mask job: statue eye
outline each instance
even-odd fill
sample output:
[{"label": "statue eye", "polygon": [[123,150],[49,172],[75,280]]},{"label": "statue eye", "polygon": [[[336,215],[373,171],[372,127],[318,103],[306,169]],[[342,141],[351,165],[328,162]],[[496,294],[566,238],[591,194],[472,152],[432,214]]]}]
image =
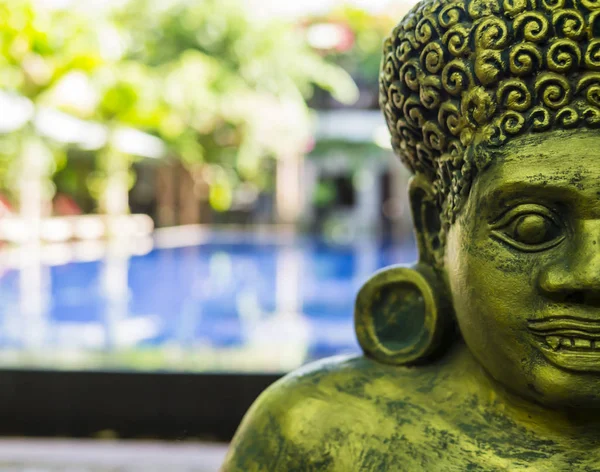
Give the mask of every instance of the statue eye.
[{"label": "statue eye", "polygon": [[536,205],[523,205],[507,212],[496,222],[492,226],[492,236],[522,251],[531,252],[535,252],[545,250],[555,246],[564,240],[564,235],[561,227],[556,218],[547,208]]}]

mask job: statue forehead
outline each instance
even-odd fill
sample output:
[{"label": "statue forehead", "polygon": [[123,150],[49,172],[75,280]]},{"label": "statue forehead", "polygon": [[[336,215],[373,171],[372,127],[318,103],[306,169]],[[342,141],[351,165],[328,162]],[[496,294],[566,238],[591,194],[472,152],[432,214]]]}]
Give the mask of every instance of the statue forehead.
[{"label": "statue forehead", "polygon": [[520,198],[527,198],[531,200],[560,201],[568,204],[588,206],[598,206],[600,202],[600,132],[582,129],[567,131],[559,130],[542,134],[518,137],[512,142],[495,151],[497,155],[486,170],[479,174],[472,190],[470,198],[498,205],[508,204],[511,199]]},{"label": "statue forehead", "polygon": [[[532,134],[521,136],[493,151],[494,155],[489,161],[489,172],[481,172],[483,180],[488,179],[514,181],[522,179],[532,182],[545,182],[549,185],[553,183],[567,182],[574,184],[587,178],[600,185],[600,131],[579,129],[569,131],[557,130],[540,134]],[[552,181],[542,180],[543,175],[553,176]],[[571,179],[573,175],[579,176],[576,182]]]}]

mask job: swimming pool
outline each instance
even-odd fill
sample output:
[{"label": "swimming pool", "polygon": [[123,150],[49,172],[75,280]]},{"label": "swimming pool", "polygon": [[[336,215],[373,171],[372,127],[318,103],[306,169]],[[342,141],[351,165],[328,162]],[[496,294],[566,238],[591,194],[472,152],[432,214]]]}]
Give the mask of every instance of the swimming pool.
[{"label": "swimming pool", "polygon": [[377,269],[392,264],[412,262],[417,257],[413,243],[401,245],[386,242],[364,241],[336,246],[312,237],[259,238],[241,234],[215,233],[200,243],[192,245],[159,245],[137,256],[123,250],[110,250],[100,259],[66,263],[40,263],[6,270],[0,277],[0,367],[28,369],[206,372],[287,372],[304,363],[334,354],[358,352],[352,321],[354,297],[364,281]]}]

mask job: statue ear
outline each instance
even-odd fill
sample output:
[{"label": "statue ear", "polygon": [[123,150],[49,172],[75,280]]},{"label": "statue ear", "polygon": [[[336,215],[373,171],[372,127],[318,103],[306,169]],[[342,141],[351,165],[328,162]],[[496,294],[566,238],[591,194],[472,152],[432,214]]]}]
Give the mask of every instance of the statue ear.
[{"label": "statue ear", "polygon": [[403,365],[422,363],[430,360],[445,351],[454,338],[454,324],[451,305],[439,273],[429,265],[419,263],[412,267],[393,266],[384,269],[374,275],[361,289],[356,299],[354,318],[356,335],[361,346],[366,355],[386,364]]},{"label": "statue ear", "polygon": [[409,196],[416,235],[419,257],[419,262],[433,267],[438,266],[443,257],[443,248],[440,240],[441,220],[439,212],[430,182],[421,176],[413,176],[409,183]]},{"label": "statue ear", "polygon": [[355,329],[358,340],[366,355],[380,362],[396,365],[407,365],[425,362],[444,352],[455,337],[455,325],[452,313],[452,306],[436,262],[441,261],[443,250],[439,236],[441,225],[438,211],[430,184],[424,178],[414,177],[410,183],[409,193],[416,232],[420,261],[413,267],[394,266],[383,269],[366,282],[358,294],[355,307]]}]

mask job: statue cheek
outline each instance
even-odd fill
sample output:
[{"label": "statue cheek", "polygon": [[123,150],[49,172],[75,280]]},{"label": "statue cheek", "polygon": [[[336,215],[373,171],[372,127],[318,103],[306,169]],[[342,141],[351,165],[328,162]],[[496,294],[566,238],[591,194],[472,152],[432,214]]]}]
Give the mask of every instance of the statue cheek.
[{"label": "statue cheek", "polygon": [[539,265],[535,255],[521,253],[508,249],[490,237],[486,224],[468,225],[469,220],[482,222],[482,218],[477,219],[469,218],[471,213],[468,208],[465,217],[449,233],[446,258],[447,277],[458,322],[462,330],[473,329],[481,340],[485,340],[490,332],[499,337],[509,336],[518,339],[520,331],[526,329],[526,320],[536,308],[536,291],[535,274]]},{"label": "statue cheek", "polygon": [[503,255],[493,247],[496,243],[482,244],[454,258],[458,266],[448,267],[450,284],[456,316],[462,331],[473,330],[479,338],[487,343],[494,343],[493,337],[497,339],[507,337],[517,340],[526,329],[526,321],[537,309],[538,304],[533,272],[536,265],[531,259],[521,257],[513,254]]}]

